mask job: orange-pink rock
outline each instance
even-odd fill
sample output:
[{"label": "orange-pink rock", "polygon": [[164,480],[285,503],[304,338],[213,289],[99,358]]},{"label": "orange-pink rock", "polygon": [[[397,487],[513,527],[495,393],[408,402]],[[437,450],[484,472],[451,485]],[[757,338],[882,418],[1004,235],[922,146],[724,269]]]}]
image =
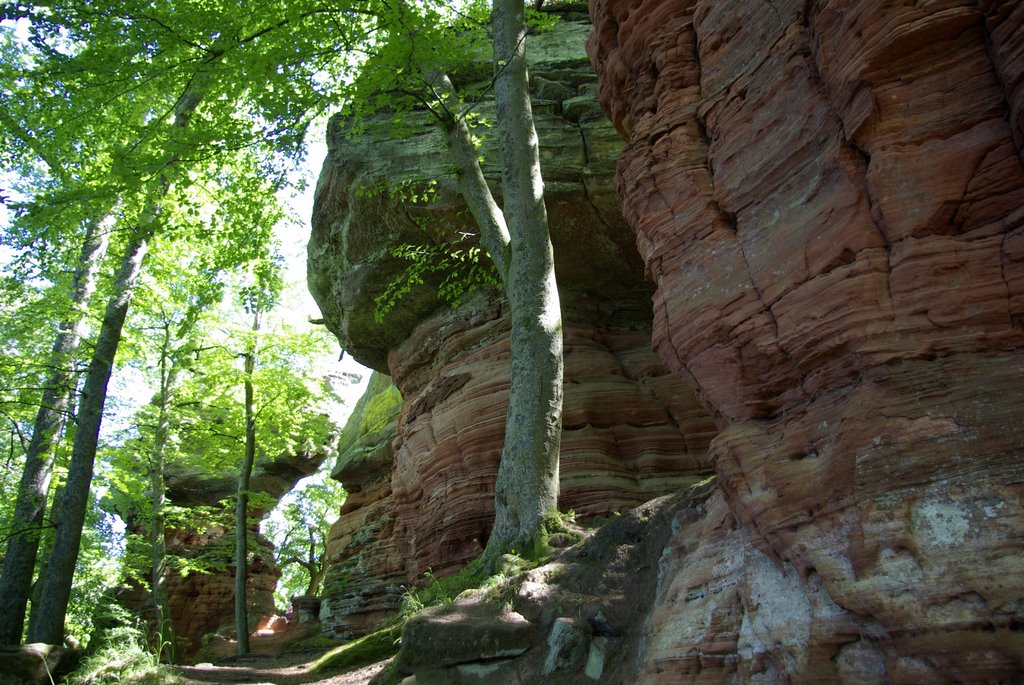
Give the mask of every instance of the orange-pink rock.
[{"label": "orange-pink rock", "polygon": [[[430,567],[436,574],[455,570],[482,552],[493,520],[493,484],[501,454],[507,405],[509,345],[507,317],[501,306],[483,297],[457,310],[440,314],[422,323],[405,343],[390,354],[393,377],[405,399],[395,447],[395,465],[392,478],[396,515],[396,539],[411,579]],[[586,519],[627,509],[706,475],[706,448],[715,428],[687,386],[667,372],[649,348],[650,334],[641,317],[630,326],[595,307],[587,312],[584,302],[569,300],[564,327],[565,379],[559,506]]]},{"label": "orange-pink rock", "polygon": [[[333,632],[357,634],[373,624],[381,611],[397,607],[397,583],[423,582],[425,570],[440,575],[455,571],[483,550],[493,519],[493,485],[503,443],[509,376],[508,317],[499,291],[477,290],[452,307],[438,300],[436,282],[415,287],[378,322],[373,301],[405,268],[387,249],[405,243],[432,245],[451,238],[456,229],[473,230],[453,176],[442,136],[430,115],[411,116],[406,137],[400,140],[381,135],[353,139],[344,135],[345,121],[335,119],[328,133],[329,152],[318,185],[309,250],[309,283],[328,325],[351,356],[391,376],[404,398],[394,444],[394,464],[389,483],[383,481],[386,465],[359,474],[343,467],[337,475],[349,490],[362,488],[333,530],[324,606]],[[715,426],[693,391],[651,352],[650,288],[614,191],[614,167],[623,145],[597,104],[594,76],[583,46],[589,27],[577,8],[562,6],[566,21],[531,38],[533,93],[549,217],[564,319],[565,379],[560,506],[587,518],[622,510],[685,486],[708,473],[706,450]],[[383,184],[393,187],[436,179],[432,201],[416,203],[398,194],[366,192]],[[494,134],[481,128],[485,176],[498,187],[500,156]]]},{"label": "orange-pink rock", "polygon": [[[811,662],[847,669],[829,676],[845,682],[988,682],[1018,678],[1024,667],[1024,645],[1017,637],[1024,622],[1024,510],[1024,175],[1021,127],[1024,15],[1018,2],[886,1],[744,2],[737,0],[591,0],[595,28],[588,47],[599,72],[601,101],[628,144],[619,166],[619,191],[656,290],[654,345],[662,359],[708,401],[721,431],[709,450],[730,512],[746,541],[707,539],[726,555],[757,549],[757,575],[784,584],[786,596],[805,596],[809,611],[789,614],[785,631],[735,638],[749,622],[776,623],[791,610],[740,592],[733,604],[716,600],[713,624],[699,627],[707,651],[695,652],[685,636],[699,617],[683,602],[660,609],[651,628],[666,656],[652,655],[645,682],[724,682],[728,679],[817,682]],[[683,589],[708,582],[697,568],[679,562],[670,581]],[[825,602],[839,607],[847,628],[822,630],[816,613]]]}]

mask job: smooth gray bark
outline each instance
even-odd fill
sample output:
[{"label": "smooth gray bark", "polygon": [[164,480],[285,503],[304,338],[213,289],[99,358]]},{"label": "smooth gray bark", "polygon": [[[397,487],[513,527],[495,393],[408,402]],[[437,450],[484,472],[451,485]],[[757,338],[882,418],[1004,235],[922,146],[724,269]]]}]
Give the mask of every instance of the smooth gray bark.
[{"label": "smooth gray bark", "polygon": [[479,163],[478,153],[472,139],[472,135],[464,116],[458,112],[458,98],[454,87],[447,75],[441,75],[435,79],[437,93],[443,100],[442,104],[445,114],[441,117],[447,133],[446,144],[458,170],[458,180],[460,191],[480,229],[481,243],[492,259],[503,282],[507,286],[511,240],[504,215],[494,199]]},{"label": "smooth gray bark", "polygon": [[74,386],[74,368],[78,346],[84,329],[86,305],[94,289],[99,265],[108,243],[98,220],[87,224],[80,254],[80,260],[73,277],[69,310],[59,327],[50,355],[50,375],[45,385],[28,446],[13,517],[13,530],[3,558],[3,571],[0,577],[0,645],[20,644],[45,515],[46,503],[51,476],[55,447],[65,420]]},{"label": "smooth gray bark", "polygon": [[[97,339],[82,395],[68,476],[60,503],[57,526],[46,572],[38,612],[34,606],[28,632],[29,641],[59,644],[63,642],[64,626],[90,493],[94,463],[109,381],[123,328],[150,240],[157,229],[162,208],[161,203],[172,185],[166,175],[160,175],[125,249]],[[210,72],[201,69],[175,103],[173,128],[180,131],[185,129],[204,95]],[[223,55],[223,51],[215,53],[204,62],[204,66],[218,62]],[[172,166],[178,159],[176,152],[168,155],[167,167]]]},{"label": "smooth gray bark", "polygon": [[166,558],[165,519],[166,490],[164,476],[166,450],[170,434],[170,409],[180,367],[181,350],[173,350],[170,322],[164,322],[160,362],[160,386],[155,400],[158,414],[150,466],[150,493],[152,516],[150,531],[151,583],[159,645],[158,654],[169,663],[175,663],[177,659],[177,646],[171,618],[166,583]]},{"label": "smooth gray bark", "polygon": [[36,619],[29,627],[29,641],[62,644],[64,636],[64,623],[88,505],[95,457],[108,385],[125,320],[148,247],[151,225],[136,228],[125,249],[96,342],[79,405],[75,438],[65,488],[59,504],[57,525]]},{"label": "smooth gray bark", "polygon": [[562,345],[562,322],[541,176],[538,139],[532,115],[525,49],[527,34],[522,0],[494,0],[492,16],[494,59],[496,67],[495,94],[502,159],[502,184],[505,216],[511,240],[511,253],[506,290],[511,312],[511,345],[512,363],[505,439],[495,487],[495,524],[487,545],[487,555],[492,558],[511,549],[534,555],[543,534],[543,519],[557,510],[559,449],[561,429],[563,360]]},{"label": "smooth gray bark", "polygon": [[499,210],[484,179],[468,127],[457,109],[457,99],[449,80],[443,76],[432,79],[440,96],[448,147],[459,170],[460,189],[480,229],[482,242],[495,263],[503,281],[510,306],[512,364],[505,438],[495,489],[495,521],[484,556],[492,560],[511,549],[530,556],[538,552],[545,518],[557,510],[558,468],[561,427],[563,361],[561,314],[543,191],[538,140],[533,121],[525,56],[526,30],[522,0],[495,0],[493,6],[495,89],[502,157],[503,209]]},{"label": "smooth gray bark", "polygon": [[250,649],[248,626],[247,595],[246,587],[248,562],[247,510],[250,480],[256,453],[256,420],[253,378],[255,368],[256,350],[255,334],[260,330],[260,313],[258,309],[253,312],[253,339],[244,356],[245,379],[244,383],[245,401],[245,447],[243,461],[240,471],[236,501],[235,597],[235,619],[237,638],[237,655],[249,654]]}]

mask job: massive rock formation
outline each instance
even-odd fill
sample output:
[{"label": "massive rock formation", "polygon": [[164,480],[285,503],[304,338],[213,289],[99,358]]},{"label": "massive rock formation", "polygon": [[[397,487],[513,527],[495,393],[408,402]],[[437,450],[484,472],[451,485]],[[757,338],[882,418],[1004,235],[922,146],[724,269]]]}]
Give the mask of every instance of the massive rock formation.
[{"label": "massive rock formation", "polygon": [[[196,525],[186,528],[167,527],[166,536],[167,552],[183,559],[189,568],[184,572],[172,568],[166,579],[170,613],[179,647],[185,655],[191,655],[201,648],[206,634],[234,631],[234,505],[224,507],[222,502],[233,497],[237,489],[237,477],[229,474],[211,474],[202,470],[171,469],[165,477],[169,502],[176,506],[205,511],[193,517]],[[258,521],[265,512],[251,508],[252,525],[249,533],[259,551],[253,554],[247,571],[247,603],[251,627],[275,613],[273,594],[282,571],[275,565],[273,545],[259,533]],[[281,455],[274,459],[256,466],[250,484],[250,492],[265,494],[277,501],[302,478],[313,474],[328,457],[328,450],[313,454]],[[137,585],[123,590],[118,599],[139,615],[152,616],[152,605],[148,594]],[[119,512],[135,528],[133,512]]]},{"label": "massive rock formation", "polygon": [[408,581],[401,555],[397,552],[394,534],[394,503],[391,486],[391,474],[394,457],[392,442],[396,436],[401,400],[397,390],[386,375],[374,372],[364,394],[357,403],[342,433],[337,463],[331,475],[345,485],[348,494],[338,519],[332,527],[326,550],[326,573],[323,586],[320,618],[325,632],[343,636],[359,636],[370,632],[383,620],[399,609],[404,586]]},{"label": "massive rock formation", "polygon": [[1024,557],[1022,553],[1024,460],[1024,180],[1021,106],[1024,101],[1024,6],[1014,2],[650,0],[592,0],[594,30],[588,47],[600,74],[601,102],[628,144],[619,166],[619,194],[656,290],[654,345],[663,361],[698,390],[722,430],[709,451],[722,488],[705,517],[679,528],[669,548],[640,682],[992,682],[1018,679],[1024,667]]},{"label": "massive rock formation", "polygon": [[[500,294],[490,289],[470,293],[455,308],[438,301],[434,283],[415,289],[378,323],[374,317],[374,300],[405,268],[388,250],[396,245],[442,242],[471,227],[448,162],[442,137],[426,114],[407,122],[401,141],[379,136],[348,139],[343,121],[333,121],[329,134],[329,154],[318,185],[309,252],[309,281],[327,322],[349,354],[390,375],[404,398],[393,447],[393,469],[382,450],[357,473],[342,467],[339,476],[356,499],[350,499],[331,544],[336,563],[346,567],[344,591],[329,588],[325,599],[331,631],[356,634],[374,621],[342,617],[347,611],[365,615],[395,604],[395,582],[417,581],[428,568],[441,576],[481,553],[493,519],[493,483],[500,455],[507,402],[509,348],[507,308]],[[561,468],[561,507],[586,518],[626,509],[697,480],[708,472],[704,454],[715,427],[691,390],[659,361],[650,348],[650,291],[614,191],[614,167],[623,145],[597,105],[595,79],[583,48],[589,25],[584,14],[563,8],[560,26],[531,40],[532,84],[564,319],[566,393]],[[417,187],[432,179],[438,183],[430,203],[413,203],[401,194],[373,191],[382,184]],[[495,137],[483,129],[487,179],[497,181],[499,166]],[[378,553],[371,568],[352,559],[370,560],[362,550],[369,539]]]}]

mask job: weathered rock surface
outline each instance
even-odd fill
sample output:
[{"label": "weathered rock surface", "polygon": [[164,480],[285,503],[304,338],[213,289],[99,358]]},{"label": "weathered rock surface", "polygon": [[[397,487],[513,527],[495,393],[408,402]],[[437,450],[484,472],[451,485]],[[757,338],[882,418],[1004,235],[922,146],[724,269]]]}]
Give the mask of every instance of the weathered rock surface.
[{"label": "weathered rock surface", "polygon": [[[170,612],[179,648],[184,655],[192,655],[202,647],[203,637],[210,633],[226,632],[234,634],[234,546],[233,507],[216,509],[222,501],[233,496],[237,489],[237,476],[221,474],[212,475],[198,470],[170,470],[166,477],[168,499],[174,505],[184,507],[214,507],[213,512],[195,520],[207,519],[207,525],[193,529],[166,529],[167,553],[179,556],[198,569],[183,574],[173,570],[169,570],[166,580]],[[259,622],[275,614],[273,594],[281,573],[274,560],[273,545],[261,535],[257,523],[249,531],[259,551],[253,555],[247,571],[247,600],[250,625],[254,630]],[[281,456],[256,466],[251,481],[251,491],[279,499],[291,489],[298,480],[315,472],[328,456],[328,450]],[[118,600],[144,616],[152,616],[152,602],[147,592],[137,586],[122,590]],[[122,512],[129,524],[134,525],[132,512]],[[258,519],[264,512],[250,509],[250,516]]]},{"label": "weathered rock surface", "polygon": [[[402,346],[392,353],[392,371],[405,399],[397,440],[392,486],[395,499],[397,545],[411,578],[430,567],[437,574],[456,569],[482,552],[493,518],[493,483],[500,459],[507,402],[509,346],[507,318],[499,302],[479,297],[455,311],[439,314],[422,323]],[[707,471],[703,455],[714,430],[707,415],[679,379],[666,372],[649,348],[649,333],[640,312],[604,310],[581,299],[564,312],[565,388],[560,474],[560,507],[574,510],[583,520],[627,509],[701,478]],[[632,326],[616,322],[628,321],[635,314]]]},{"label": "weathered rock surface", "polygon": [[[405,266],[387,252],[395,244],[443,241],[471,225],[451,174],[443,139],[427,115],[407,126],[411,132],[398,141],[380,136],[354,140],[344,137],[343,122],[335,121],[329,132],[329,154],[318,184],[309,252],[309,282],[329,327],[356,359],[390,374],[404,398],[393,444],[393,470],[386,450],[374,451],[361,473],[346,465],[338,475],[351,494],[334,535],[332,564],[324,602],[335,630],[360,634],[376,607],[395,608],[397,583],[417,582],[428,568],[439,576],[455,570],[483,551],[493,520],[493,483],[500,457],[507,404],[509,351],[507,307],[498,291],[474,291],[453,308],[438,301],[433,283],[413,290],[379,323],[374,320],[374,300]],[[564,319],[565,377],[560,506],[585,519],[629,508],[703,478],[709,471],[704,454],[715,427],[691,389],[667,370],[650,349],[650,289],[614,192],[614,168],[623,144],[597,104],[595,79],[583,46],[590,27],[585,16],[570,10],[556,29],[530,39],[532,87]],[[437,180],[431,203],[413,203],[393,194],[366,192],[383,181],[391,186]],[[484,130],[485,175],[495,184],[500,173],[495,134]],[[494,104],[482,105],[485,117]],[[359,616],[340,618],[347,610]]]},{"label": "weathered rock surface", "polygon": [[7,685],[51,685],[73,671],[80,663],[83,655],[82,651],[41,643],[31,643],[18,646],[0,646],[0,681]]},{"label": "weathered rock surface", "polygon": [[371,377],[367,389],[354,408],[341,437],[338,461],[331,476],[344,484],[348,494],[339,518],[331,528],[326,554],[328,568],[324,580],[320,619],[325,632],[345,637],[361,636],[370,632],[384,619],[397,611],[406,582],[405,565],[397,550],[394,535],[394,507],[391,489],[391,475],[394,456],[391,444],[395,437],[401,398],[388,376],[375,372]]},{"label": "weathered rock surface", "polygon": [[945,1],[745,2],[738,0],[592,0],[594,30],[588,47],[600,74],[601,102],[628,144],[618,169],[623,208],[656,287],[654,345],[661,358],[705,398],[721,431],[709,450],[723,490],[712,520],[677,536],[664,569],[663,598],[649,625],[650,650],[641,682],[994,682],[1018,679],[1024,671],[1024,561],[1020,541],[1024,532],[1024,177],[1021,122],[1024,16],[1020,3]]},{"label": "weathered rock surface", "polygon": [[665,599],[658,577],[668,562],[662,552],[681,528],[709,519],[708,502],[720,497],[712,478],[677,493],[652,500],[608,523],[583,542],[554,556],[548,564],[512,576],[490,589],[463,593],[452,605],[431,608],[407,623],[402,635],[402,650],[395,661],[398,673],[415,676],[415,683],[542,683],[553,685],[599,682],[633,684],[647,653],[645,617]]}]

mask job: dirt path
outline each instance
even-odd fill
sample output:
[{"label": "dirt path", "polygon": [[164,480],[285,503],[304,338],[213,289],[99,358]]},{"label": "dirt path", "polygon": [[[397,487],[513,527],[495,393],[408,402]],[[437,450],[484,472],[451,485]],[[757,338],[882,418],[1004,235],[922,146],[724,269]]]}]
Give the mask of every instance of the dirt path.
[{"label": "dirt path", "polygon": [[175,669],[185,685],[200,685],[212,683],[247,683],[257,685],[301,685],[310,684],[333,685],[365,685],[386,666],[389,660],[356,669],[329,671],[325,673],[311,673],[316,661],[331,648],[327,647],[292,651],[300,641],[320,633],[316,624],[278,624],[278,631],[265,630],[250,637],[252,654],[243,657],[235,656],[236,646],[233,641],[222,639],[212,641],[206,648],[213,663],[202,663],[192,666],[182,666]]},{"label": "dirt path", "polygon": [[316,683],[323,685],[365,685],[388,664],[387,660],[349,672],[323,673],[314,674],[309,671],[322,653],[294,654],[280,656],[258,655],[222,661],[216,665],[210,663],[176,668],[185,685],[202,685],[212,683],[245,683],[263,685],[295,685]]}]

